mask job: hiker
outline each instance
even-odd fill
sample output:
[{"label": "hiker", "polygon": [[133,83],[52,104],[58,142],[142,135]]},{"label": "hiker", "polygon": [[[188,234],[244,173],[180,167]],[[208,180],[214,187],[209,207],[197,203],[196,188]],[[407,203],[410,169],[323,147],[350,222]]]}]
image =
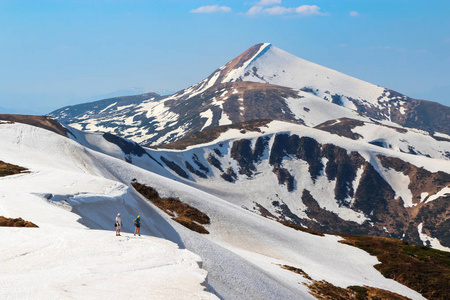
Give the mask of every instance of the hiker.
[{"label": "hiker", "polygon": [[140,216],[138,215],[136,219],[133,220],[133,221],[135,225],[135,228],[134,235],[135,237],[137,232],[140,237]]},{"label": "hiker", "polygon": [[119,213],[118,212],[115,223],[116,231],[116,236],[120,236],[120,232],[122,224],[121,219],[121,214]]}]

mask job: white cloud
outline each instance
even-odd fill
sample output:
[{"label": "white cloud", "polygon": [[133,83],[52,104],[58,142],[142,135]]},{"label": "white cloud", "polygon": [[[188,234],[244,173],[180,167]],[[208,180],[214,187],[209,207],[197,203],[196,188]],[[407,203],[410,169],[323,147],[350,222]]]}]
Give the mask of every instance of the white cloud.
[{"label": "white cloud", "polygon": [[276,6],[269,8],[265,8],[263,11],[268,14],[273,15],[281,15],[285,14],[294,13],[296,9],[297,8],[288,8],[280,6]]},{"label": "white cloud", "polygon": [[196,9],[193,9],[189,12],[194,13],[207,13],[226,12],[231,12],[231,8],[226,6],[211,5],[209,6],[203,6]]},{"label": "white cloud", "polygon": [[320,12],[320,7],[319,7],[316,5],[303,5],[296,8],[296,12],[300,14],[305,16],[314,15],[327,15],[326,13]]},{"label": "white cloud", "polygon": [[261,6],[255,6],[251,7],[247,13],[247,15],[251,15],[253,16],[261,14],[276,15],[296,14],[302,16],[324,16],[329,15],[320,11],[320,7],[316,5],[301,5],[303,6],[289,8],[289,7],[278,6],[274,6],[269,8],[264,8]]},{"label": "white cloud", "polygon": [[359,13],[356,11],[350,11],[350,13],[349,13],[351,17],[355,17],[359,16]]},{"label": "white cloud", "polygon": [[281,0],[261,0],[255,4],[258,6],[266,6],[270,5],[281,4]]},{"label": "white cloud", "polygon": [[248,10],[246,14],[249,15],[253,16],[262,13],[263,7],[261,6],[254,6],[252,7]]}]

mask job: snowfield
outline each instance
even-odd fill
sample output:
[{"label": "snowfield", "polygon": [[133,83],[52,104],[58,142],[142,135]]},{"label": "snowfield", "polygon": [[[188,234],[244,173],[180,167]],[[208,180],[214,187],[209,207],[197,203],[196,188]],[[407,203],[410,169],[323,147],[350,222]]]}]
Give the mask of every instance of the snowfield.
[{"label": "snowfield", "polygon": [[[131,235],[133,228],[132,219],[142,212],[137,201],[130,196],[129,188],[121,183],[103,177],[87,151],[67,139],[46,131],[25,125],[1,125],[2,145],[0,149],[0,159],[9,161],[26,166],[32,173],[0,178],[0,215],[12,218],[21,217],[36,224],[40,228],[0,228],[0,251],[2,255],[0,262],[0,299],[94,299],[147,297],[153,299],[174,299],[182,296],[186,299],[218,299],[207,291],[206,271],[201,268],[202,262],[199,256],[168,240],[151,236],[148,224],[142,227],[143,237]],[[113,225],[117,212],[121,212],[125,233],[116,238]],[[84,225],[100,230],[92,230]],[[85,214],[85,220],[79,218]]]},{"label": "snowfield", "polygon": [[[302,283],[308,280],[279,266],[283,264],[301,268],[315,280],[325,280],[337,286],[366,285],[392,291],[414,299],[424,299],[420,294],[392,280],[383,277],[372,265],[379,263],[376,258],[359,249],[339,243],[339,237],[327,235],[322,237],[290,229],[272,220],[264,218],[221,198],[155,173],[149,163],[147,170],[125,162],[116,145],[101,140],[101,135],[88,135],[72,140],[42,129],[17,123],[13,124],[0,124],[0,160],[28,168],[31,172],[0,178],[0,215],[12,218],[19,217],[37,224],[39,228],[0,228],[0,299],[59,299],[63,298],[92,299],[144,297],[151,299],[304,299],[314,299]],[[200,235],[182,226],[140,196],[130,185],[132,179],[154,187],[162,197],[175,197],[207,214],[212,221],[207,227],[210,235]],[[118,211],[122,214],[124,226],[122,237],[115,237],[113,222]],[[141,237],[132,236],[133,225],[131,220],[138,214],[142,217]],[[88,148],[79,143],[90,144]]]}]

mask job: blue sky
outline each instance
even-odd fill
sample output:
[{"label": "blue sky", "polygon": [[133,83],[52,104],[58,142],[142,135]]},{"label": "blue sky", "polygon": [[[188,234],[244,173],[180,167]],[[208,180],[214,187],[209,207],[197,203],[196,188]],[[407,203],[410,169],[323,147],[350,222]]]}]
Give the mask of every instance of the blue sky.
[{"label": "blue sky", "polygon": [[245,1],[221,0],[168,0],[162,1],[140,0],[31,0],[0,0],[0,112],[14,112],[44,114],[61,107],[100,98],[115,91],[136,87],[141,87],[156,91],[177,91],[203,79],[216,69],[255,44],[262,42],[268,42],[299,57],[375,84],[386,87],[416,98],[437,101],[450,107],[450,1],[400,0],[267,0]]}]

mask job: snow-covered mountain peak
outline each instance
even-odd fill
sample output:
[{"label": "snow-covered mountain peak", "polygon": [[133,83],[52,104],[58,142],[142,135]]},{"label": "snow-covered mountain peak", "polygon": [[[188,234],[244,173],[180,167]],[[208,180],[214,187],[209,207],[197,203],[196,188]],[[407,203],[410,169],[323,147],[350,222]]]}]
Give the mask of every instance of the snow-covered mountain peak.
[{"label": "snow-covered mountain peak", "polygon": [[223,66],[220,70],[222,70],[222,73],[225,73],[221,82],[225,82],[240,81],[238,76],[240,76],[247,70],[250,65],[270,49],[273,46],[269,43],[261,43],[251,47],[240,55]]},{"label": "snow-covered mountain peak", "polygon": [[[323,98],[328,95],[329,101],[332,101],[332,95],[340,95],[357,100],[373,104],[377,104],[379,100],[384,97],[385,89],[344,74],[297,57],[268,43],[254,45],[243,53],[228,63],[220,69],[221,74],[217,76],[220,82],[245,81],[253,81],[274,84],[293,88],[309,90]],[[349,102],[347,107],[354,108]]]}]

